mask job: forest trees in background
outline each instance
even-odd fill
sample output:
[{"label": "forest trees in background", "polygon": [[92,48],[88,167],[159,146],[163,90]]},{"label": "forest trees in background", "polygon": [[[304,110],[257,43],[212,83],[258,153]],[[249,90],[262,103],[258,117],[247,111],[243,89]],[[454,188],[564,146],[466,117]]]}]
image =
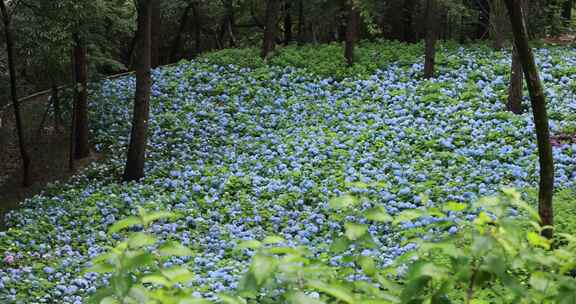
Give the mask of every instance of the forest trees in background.
[{"label": "forest trees in background", "polygon": [[4,36],[7,56],[10,81],[10,92],[12,104],[13,105],[18,143],[22,164],[23,179],[22,184],[26,187],[31,185],[30,166],[30,157],[27,150],[23,132],[22,118],[18,99],[17,88],[17,80],[14,47],[14,41],[12,35],[12,30],[11,26],[12,22],[12,15],[13,11],[9,11],[7,3],[3,0],[0,0],[0,10],[4,31]]}]

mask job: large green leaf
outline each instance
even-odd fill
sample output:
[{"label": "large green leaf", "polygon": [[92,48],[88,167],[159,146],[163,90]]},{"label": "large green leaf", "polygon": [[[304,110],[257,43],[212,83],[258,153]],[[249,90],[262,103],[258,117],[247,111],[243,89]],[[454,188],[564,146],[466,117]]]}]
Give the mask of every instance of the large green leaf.
[{"label": "large green leaf", "polygon": [[166,257],[178,256],[177,257],[191,256],[193,255],[193,251],[186,247],[176,242],[168,242],[164,244],[158,249],[158,252],[161,256]]},{"label": "large green leaf", "polygon": [[335,209],[345,209],[354,206],[359,202],[358,198],[350,194],[347,194],[342,196],[330,199],[329,204],[330,208]]},{"label": "large green leaf", "polygon": [[274,270],[276,266],[276,262],[273,257],[262,254],[256,254],[253,259],[252,264],[250,269],[254,276],[258,285],[262,285],[265,281],[273,275]]},{"label": "large green leaf", "polygon": [[111,226],[108,231],[109,234],[115,233],[127,228],[138,225],[141,225],[142,223],[141,219],[135,216],[131,216],[124,219],[118,221]]},{"label": "large green leaf", "polygon": [[376,207],[378,208],[373,208],[366,211],[365,213],[365,217],[369,220],[375,221],[378,222],[390,222],[394,219],[389,215],[383,207]]},{"label": "large green leaf", "polygon": [[368,232],[368,227],[365,225],[356,224],[352,223],[345,223],[345,234],[348,239],[354,241],[359,239],[363,236]]}]

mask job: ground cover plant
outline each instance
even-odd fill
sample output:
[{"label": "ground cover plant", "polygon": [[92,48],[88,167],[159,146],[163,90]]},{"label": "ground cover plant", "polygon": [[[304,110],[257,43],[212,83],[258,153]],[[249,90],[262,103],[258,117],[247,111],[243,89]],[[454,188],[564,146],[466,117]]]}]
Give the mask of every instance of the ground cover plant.
[{"label": "ground cover plant", "polygon": [[[111,226],[119,220],[139,213],[139,209],[170,212],[179,215],[177,220],[152,222],[147,228],[159,243],[174,241],[188,248],[185,255],[162,261],[165,267],[183,265],[195,276],[187,283],[198,295],[213,300],[218,293],[234,290],[252,261],[252,255],[236,250],[239,242],[261,240],[272,234],[283,238],[288,246],[304,246],[319,256],[328,254],[331,244],[350,222],[366,223],[362,217],[332,210],[329,200],[351,193],[359,196],[358,209],[383,208],[392,218],[406,210],[446,205],[450,202],[469,203],[499,190],[504,184],[525,190],[537,186],[537,155],[531,113],[516,116],[505,110],[510,53],[480,48],[450,48],[439,58],[438,77],[430,80],[421,79],[422,59],[415,55],[412,61],[384,61],[375,69],[358,67],[366,72],[350,77],[343,74],[338,79],[295,67],[300,60],[272,56],[270,66],[244,67],[232,65],[218,65],[203,59],[154,70],[150,127],[150,147],[146,178],[140,183],[116,184],[123,167],[135,80],[132,76],[103,82],[91,91],[91,124],[98,151],[114,151],[105,162],[95,164],[67,185],[55,185],[6,217],[10,230],[1,233],[0,301],[10,302],[81,303],[100,286],[108,284],[108,278],[84,270],[93,259],[124,238],[124,232],[107,233]],[[572,72],[576,59],[576,51],[569,48],[549,48],[536,51],[549,102],[552,134],[563,134],[573,126],[576,83]],[[375,222],[367,226],[376,246],[367,253],[379,266],[390,265],[397,257],[415,248],[415,243],[403,242],[407,234],[454,232],[463,221],[473,221],[474,214],[449,213],[439,219],[413,218],[393,225]],[[564,140],[554,147],[557,189],[568,191],[576,186],[576,144]],[[427,226],[436,220],[444,223],[441,229]],[[340,56],[340,50],[332,50],[325,57]],[[291,57],[298,51],[286,50]],[[379,52],[375,44],[370,52]]]}]

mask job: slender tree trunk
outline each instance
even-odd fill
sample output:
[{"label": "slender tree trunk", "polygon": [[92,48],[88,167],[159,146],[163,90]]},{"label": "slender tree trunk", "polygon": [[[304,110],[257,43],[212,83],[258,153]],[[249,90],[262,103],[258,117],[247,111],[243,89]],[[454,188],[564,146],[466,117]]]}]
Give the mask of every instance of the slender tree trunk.
[{"label": "slender tree trunk", "polygon": [[573,0],[564,0],[564,2],[562,6],[562,17],[566,24],[569,25],[571,24],[572,16]]},{"label": "slender tree trunk", "polygon": [[[539,157],[540,170],[539,205],[539,211],[542,226],[552,226],[554,222],[553,213],[554,167],[552,149],[550,141],[549,127],[545,95],[533,54],[529,44],[526,23],[522,5],[522,0],[505,0],[512,27],[515,43],[520,61],[526,78],[530,96],[537,138]],[[545,237],[553,238],[553,229],[544,229],[542,233]]]},{"label": "slender tree trunk", "polygon": [[508,110],[509,110],[515,114],[521,114],[522,112],[523,85],[524,79],[522,65],[518,56],[518,53],[514,45],[513,49],[511,69],[511,75],[509,89],[509,93],[507,105]]},{"label": "slender tree trunk", "polygon": [[284,44],[288,45],[289,44],[293,41],[293,33],[292,28],[293,26],[292,21],[291,8],[292,0],[285,0],[284,11],[284,31],[285,35],[284,40]]},{"label": "slender tree trunk", "polygon": [[306,35],[305,30],[306,29],[305,22],[304,6],[304,2],[303,0],[299,0],[298,3],[298,39],[297,37],[299,45],[303,45],[306,41],[305,36]]},{"label": "slender tree trunk", "polygon": [[195,44],[194,49],[195,47],[194,55],[197,56],[201,53],[202,49],[201,42],[201,29],[200,14],[199,10],[198,5],[197,3],[193,2],[192,8],[193,12],[194,24],[194,32]]},{"label": "slender tree trunk", "polygon": [[174,62],[177,60],[180,50],[182,46],[181,39],[184,32],[188,24],[189,17],[190,13],[191,10],[194,5],[194,2],[189,2],[184,11],[180,20],[178,32],[177,33],[172,44],[172,48],[170,56],[171,61]]},{"label": "slender tree trunk", "polygon": [[83,41],[75,34],[74,41],[74,61],[74,78],[75,76],[74,105],[73,110],[76,116],[74,130],[75,130],[73,139],[75,147],[73,156],[76,160],[88,157],[90,153],[89,137],[88,118],[87,85],[87,65],[86,48]]},{"label": "slender tree trunk", "polygon": [[274,50],[277,31],[277,21],[280,8],[281,0],[267,0],[266,9],[266,13],[265,28],[261,56],[264,60],[267,58],[270,52]]},{"label": "slender tree trunk", "polygon": [[403,29],[403,40],[409,43],[413,43],[416,42],[416,34],[413,27],[413,16],[416,4],[414,0],[404,0],[403,11],[402,9]]},{"label": "slender tree trunk", "polygon": [[495,49],[500,50],[504,48],[504,44],[505,38],[504,34],[506,26],[506,21],[505,10],[503,6],[502,0],[491,0],[490,3],[491,8],[490,11],[492,15],[490,18],[491,22],[490,24],[490,28],[493,39]]},{"label": "slender tree trunk", "polygon": [[22,163],[22,167],[23,179],[22,183],[25,188],[31,185],[30,168],[30,157],[26,148],[24,136],[23,127],[20,108],[18,100],[17,89],[17,79],[14,54],[14,45],[11,28],[11,19],[4,0],[0,0],[0,9],[4,25],[4,31],[9,70],[10,82],[10,88],[11,98],[13,106],[16,125],[17,136],[19,143],[19,147]]},{"label": "slender tree trunk", "polygon": [[354,63],[354,53],[355,45],[358,39],[358,29],[360,14],[358,10],[353,3],[346,3],[347,17],[346,28],[345,51],[345,58],[348,66],[352,66]]},{"label": "slender tree trunk", "polygon": [[478,21],[476,39],[484,39],[489,36],[490,28],[490,0],[476,0],[479,12],[479,17]]},{"label": "slender tree trunk", "polygon": [[235,21],[234,11],[233,0],[223,0],[224,11],[224,15],[220,29],[219,39],[221,44],[225,45],[224,40],[227,33],[229,37],[229,43],[230,47],[235,47],[236,45],[235,37],[234,33]]},{"label": "slender tree trunk", "polygon": [[437,4],[436,0],[427,0],[426,9],[426,28],[427,26],[425,41],[425,57],[424,74],[424,78],[431,78],[435,76],[435,72],[436,46],[438,33],[437,32]]},{"label": "slender tree trunk", "polygon": [[155,2],[160,0],[138,0],[137,7],[138,12],[137,23],[137,33],[138,37],[137,48],[138,53],[136,63],[136,86],[132,127],[126,165],[123,178],[124,181],[137,181],[144,177],[144,169],[147,140],[147,134],[149,114],[149,106],[151,91],[151,27],[151,12]]},{"label": "slender tree trunk", "polygon": [[161,1],[153,1],[151,9],[152,10],[151,14],[151,21],[154,25],[151,29],[151,64],[152,68],[158,67],[161,63],[161,46],[162,42],[161,37],[162,19],[161,14]]},{"label": "slender tree trunk", "polygon": [[59,90],[57,85],[55,81],[52,81],[51,86],[51,97],[53,102],[54,118],[54,124],[57,129],[63,126],[59,96]]}]

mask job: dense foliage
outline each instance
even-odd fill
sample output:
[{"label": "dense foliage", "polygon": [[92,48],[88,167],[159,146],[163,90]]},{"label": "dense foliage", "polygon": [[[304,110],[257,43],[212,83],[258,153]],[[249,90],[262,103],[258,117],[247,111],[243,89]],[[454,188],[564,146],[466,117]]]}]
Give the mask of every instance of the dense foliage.
[{"label": "dense foliage", "polygon": [[[132,76],[102,82],[91,90],[91,124],[98,151],[114,151],[105,162],[93,165],[67,185],[55,185],[6,217],[11,228],[0,234],[0,249],[3,261],[0,270],[0,300],[9,303],[35,299],[39,302],[79,303],[110,280],[93,272],[81,272],[91,260],[116,245],[124,233],[106,233],[118,219],[138,215],[140,207],[153,212],[166,211],[180,215],[178,220],[145,224],[156,245],[174,241],[186,247],[184,256],[158,260],[166,268],[180,265],[196,275],[186,283],[206,299],[235,289],[253,257],[236,250],[237,243],[277,235],[290,247],[306,246],[314,257],[327,257],[332,243],[351,223],[367,225],[363,215],[347,214],[330,209],[329,199],[353,192],[360,197],[358,210],[378,208],[393,218],[428,205],[442,209],[453,202],[468,203],[508,185],[527,190],[537,185],[536,148],[530,113],[517,116],[505,111],[510,54],[483,48],[447,48],[440,61],[438,79],[421,80],[422,60],[410,48],[373,44],[358,53],[380,56],[378,67],[368,60],[361,60],[355,76],[341,69],[341,81],[326,76],[326,61],[302,70],[291,66],[305,67],[297,49],[287,49],[271,59],[274,65],[246,67],[217,65],[202,59],[155,70],[150,124],[151,142],[146,178],[141,183],[116,184],[123,167],[135,81]],[[561,134],[574,127],[576,80],[572,78],[576,52],[564,47],[536,50],[549,101],[552,134]],[[475,215],[451,212],[437,218],[407,218],[394,226],[384,223],[372,223],[360,229],[369,231],[376,246],[367,253],[377,265],[390,265],[395,259],[416,247],[414,242],[405,242],[406,233],[440,235],[473,220]],[[560,141],[554,148],[557,188],[575,189],[576,144]],[[332,45],[318,51],[327,62],[342,54]],[[244,63],[243,51],[228,55],[231,62]],[[163,273],[173,285],[180,273]],[[152,239],[140,238],[145,245],[152,244]],[[437,221],[444,223],[440,228],[429,225]],[[564,204],[573,214],[573,204]]]}]

